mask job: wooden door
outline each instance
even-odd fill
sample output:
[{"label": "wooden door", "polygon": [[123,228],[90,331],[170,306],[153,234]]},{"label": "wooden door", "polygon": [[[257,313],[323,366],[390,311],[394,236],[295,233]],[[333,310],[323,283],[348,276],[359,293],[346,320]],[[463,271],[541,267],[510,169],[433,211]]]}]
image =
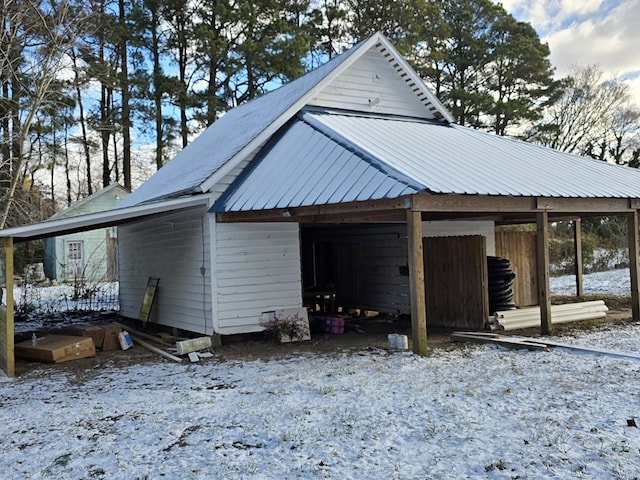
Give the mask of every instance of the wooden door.
[{"label": "wooden door", "polygon": [[486,253],[486,240],[484,236],[429,237],[423,239],[425,270],[425,280],[427,320],[428,325],[470,329],[483,329],[489,317],[488,285]]}]

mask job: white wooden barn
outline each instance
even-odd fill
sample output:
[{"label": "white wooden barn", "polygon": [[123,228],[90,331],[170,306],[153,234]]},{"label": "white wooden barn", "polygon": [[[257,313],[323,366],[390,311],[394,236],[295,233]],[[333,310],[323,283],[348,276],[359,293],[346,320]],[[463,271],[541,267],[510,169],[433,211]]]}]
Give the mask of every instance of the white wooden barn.
[{"label": "white wooden barn", "polygon": [[[449,113],[385,37],[378,33],[315,70],[277,90],[229,111],[112,211],[1,231],[0,238],[5,244],[103,225],[118,225],[121,315],[137,318],[148,277],[161,279],[152,317],[153,322],[198,333],[226,335],[259,331],[262,312],[303,306],[306,293],[333,289],[341,306],[411,314],[414,352],[426,353],[426,319],[440,302],[425,297],[425,283],[447,291],[425,267],[424,237],[472,238],[474,255],[467,272],[479,272],[474,284],[482,286],[486,273],[477,260],[495,252],[494,226],[506,223],[532,223],[537,225],[537,279],[543,331],[549,328],[550,307],[548,291],[548,221],[592,215],[624,215],[628,216],[634,317],[638,320],[637,251],[637,217],[640,206],[640,171],[589,159],[455,125]],[[486,294],[479,294],[477,319],[487,318]],[[470,309],[455,313],[464,317]]]}]

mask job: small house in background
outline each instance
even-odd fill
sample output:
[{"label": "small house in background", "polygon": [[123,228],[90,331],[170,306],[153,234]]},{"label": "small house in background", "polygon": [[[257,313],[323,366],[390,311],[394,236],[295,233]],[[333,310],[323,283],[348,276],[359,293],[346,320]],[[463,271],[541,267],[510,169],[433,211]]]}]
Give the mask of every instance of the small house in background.
[{"label": "small house in background", "polygon": [[[61,282],[73,282],[77,280],[100,281],[116,281],[118,278],[117,227],[107,227],[93,230],[74,233],[44,239],[45,261],[45,274],[47,278]],[[55,215],[50,219],[60,219],[111,210],[130,193],[117,183],[113,183],[78,202]]]}]

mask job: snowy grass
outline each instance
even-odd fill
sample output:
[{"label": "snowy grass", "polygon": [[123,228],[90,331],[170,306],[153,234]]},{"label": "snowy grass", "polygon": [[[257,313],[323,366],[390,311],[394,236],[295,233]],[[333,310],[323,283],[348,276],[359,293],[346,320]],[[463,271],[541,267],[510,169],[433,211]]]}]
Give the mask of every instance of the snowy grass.
[{"label": "snowy grass", "polygon": [[[437,351],[425,358],[407,354],[308,355],[273,361],[224,362],[216,360],[186,365],[163,362],[105,370],[83,383],[70,374],[50,373],[44,367],[16,380],[0,381],[0,468],[3,478],[47,478],[316,479],[452,479],[475,478],[502,479],[635,479],[640,473],[640,429],[627,426],[627,420],[640,417],[639,385],[640,361],[564,351],[536,352],[510,350],[484,345]],[[640,352],[640,324],[577,334],[576,343]]]}]

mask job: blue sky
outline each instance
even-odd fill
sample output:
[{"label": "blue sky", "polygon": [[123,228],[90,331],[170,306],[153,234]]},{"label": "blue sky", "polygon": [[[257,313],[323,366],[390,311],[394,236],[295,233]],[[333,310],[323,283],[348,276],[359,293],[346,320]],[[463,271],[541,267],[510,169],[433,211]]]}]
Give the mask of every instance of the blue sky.
[{"label": "blue sky", "polygon": [[555,68],[558,76],[566,75],[571,65],[598,65],[606,74],[623,76],[629,81],[635,103],[640,106],[640,0],[503,0],[498,2],[517,19],[531,23],[543,41],[548,43],[551,51],[551,61]]}]

